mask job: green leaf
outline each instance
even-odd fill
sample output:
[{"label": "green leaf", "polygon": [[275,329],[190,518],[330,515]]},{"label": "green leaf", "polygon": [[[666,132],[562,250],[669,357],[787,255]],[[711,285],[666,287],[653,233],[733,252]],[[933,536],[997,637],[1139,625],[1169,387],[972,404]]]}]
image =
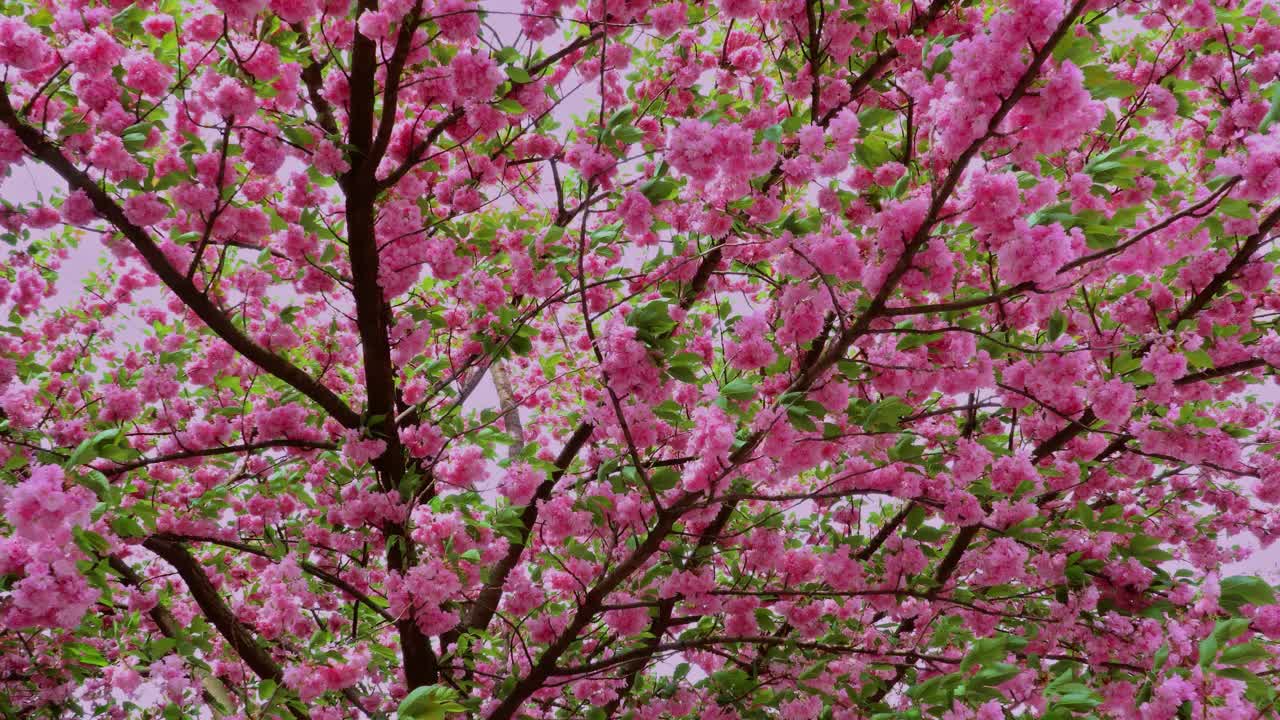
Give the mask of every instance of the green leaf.
[{"label": "green leaf", "polygon": [[1153,671],[1157,672],[1162,669],[1169,656],[1170,650],[1168,643],[1164,643],[1157,651],[1154,657]]},{"label": "green leaf", "polygon": [[197,673],[200,678],[204,688],[220,707],[223,714],[230,714],[236,706],[227,688],[221,680],[204,669],[197,669]]},{"label": "green leaf", "polygon": [[1097,54],[1093,49],[1095,40],[1092,35],[1079,36],[1074,33],[1068,33],[1053,50],[1053,58],[1058,61],[1069,60],[1078,67],[1083,66]]},{"label": "green leaf", "polygon": [[673,469],[668,467],[658,469],[650,475],[650,481],[655,491],[662,492],[673,489],[678,484],[680,477],[679,473]]},{"label": "green leaf", "polygon": [[1202,349],[1187,352],[1186,356],[1190,365],[1194,368],[1199,369],[1213,368],[1214,364],[1212,359],[1206,351]]},{"label": "green leaf", "polygon": [[287,127],[283,129],[284,136],[291,142],[302,147],[309,147],[314,141],[314,137],[310,132],[300,127]]},{"label": "green leaf", "polygon": [[673,377],[683,382],[696,383],[698,378],[697,371],[705,365],[701,356],[693,353],[679,353],[670,359],[667,369],[668,373]]},{"label": "green leaf", "polygon": [[1280,118],[1280,83],[1273,83],[1270,89],[1269,94],[1271,98],[1271,103],[1268,111],[1260,123],[1259,133],[1265,133],[1274,122]]},{"label": "green leaf", "polygon": [[612,137],[617,141],[626,145],[632,144],[642,139],[645,135],[644,131],[631,125],[626,125],[612,130]]},{"label": "green leaf", "polygon": [[1199,655],[1198,664],[1202,667],[1208,667],[1217,655],[1219,648],[1219,644],[1216,638],[1211,636],[1202,640],[1199,644]]},{"label": "green leaf", "polygon": [[522,114],[525,112],[525,108],[516,100],[508,98],[499,101],[495,103],[495,107],[503,112],[510,114]]},{"label": "green leaf", "polygon": [[718,686],[732,693],[741,694],[750,687],[752,682],[750,677],[744,670],[737,668],[727,670],[722,670],[712,674],[712,680]]},{"label": "green leaf", "polygon": [[1232,646],[1223,651],[1220,657],[1220,662],[1229,665],[1242,665],[1272,657],[1272,653],[1267,649],[1253,641],[1248,643]]},{"label": "green leaf", "polygon": [[1254,213],[1247,202],[1243,200],[1235,198],[1225,198],[1219,202],[1219,208],[1224,215],[1239,219],[1250,219],[1254,217]]},{"label": "green leaf", "polygon": [[137,152],[142,150],[148,138],[147,134],[134,132],[136,133],[126,133],[122,138],[125,148],[131,152]]},{"label": "green leaf", "polygon": [[433,685],[419,687],[410,692],[399,705],[397,712],[398,720],[443,720],[446,714],[465,712],[466,708],[457,703],[457,692],[445,686]]},{"label": "green leaf", "polygon": [[790,421],[793,427],[804,432],[816,432],[818,427],[805,408],[792,406],[786,409]]},{"label": "green leaf", "polygon": [[863,128],[876,128],[882,126],[897,117],[895,113],[887,108],[877,107],[873,107],[858,113],[859,125]]},{"label": "green leaf", "polygon": [[722,386],[721,390],[721,394],[730,399],[740,401],[750,400],[755,396],[756,392],[754,384],[745,378],[739,377]]},{"label": "green leaf", "polygon": [[897,343],[897,350],[901,351],[905,351],[914,349],[942,339],[943,333],[940,332],[936,333],[912,333],[905,336]]},{"label": "green leaf", "polygon": [[102,653],[95,647],[87,643],[79,642],[69,644],[65,647],[66,653],[76,662],[97,667],[105,667],[111,664]]},{"label": "green leaf", "polygon": [[1215,639],[1221,644],[1228,643],[1248,631],[1250,624],[1250,620],[1246,618],[1231,618],[1218,621],[1212,634]]},{"label": "green leaf", "polygon": [[1048,338],[1050,342],[1054,341],[1061,335],[1064,330],[1066,325],[1066,321],[1065,317],[1061,311],[1055,311],[1051,317],[1048,326]]},{"label": "green leaf", "polygon": [[1128,97],[1134,94],[1137,88],[1132,82],[1117,79],[1102,65],[1095,64],[1082,68],[1086,87],[1095,99],[1118,98]]},{"label": "green leaf", "polygon": [[862,424],[864,428],[876,432],[888,432],[896,429],[900,420],[911,412],[911,407],[900,399],[894,396],[890,396],[871,406]]},{"label": "green leaf", "polygon": [[641,193],[652,203],[657,203],[671,198],[677,186],[675,182],[666,178],[654,178],[643,184],[640,189]]},{"label": "green leaf", "polygon": [[1259,606],[1274,604],[1276,600],[1273,588],[1258,576],[1230,576],[1222,580],[1220,584],[1221,593],[1219,603],[1224,608],[1233,613],[1237,613],[1243,605],[1248,604]]},{"label": "green leaf", "polygon": [[149,13],[142,5],[136,4],[131,4],[111,18],[111,22],[112,26],[125,33],[130,34],[137,34],[141,29],[141,25],[143,18]]},{"label": "green leaf", "polygon": [[509,66],[504,69],[507,75],[514,83],[525,84],[531,82],[532,78],[524,68],[517,66]]},{"label": "green leaf", "polygon": [[628,324],[653,337],[661,337],[674,330],[677,324],[675,320],[670,317],[669,306],[665,301],[654,301],[646,304],[626,317]]},{"label": "green leaf", "polygon": [[95,442],[91,439],[86,439],[80,443],[64,463],[64,467],[69,468],[88,463],[97,458],[98,454],[95,448]]},{"label": "green leaf", "polygon": [[110,526],[115,533],[120,536],[125,538],[132,537],[143,537],[147,534],[145,530],[134,517],[128,516],[120,516],[110,520]]}]

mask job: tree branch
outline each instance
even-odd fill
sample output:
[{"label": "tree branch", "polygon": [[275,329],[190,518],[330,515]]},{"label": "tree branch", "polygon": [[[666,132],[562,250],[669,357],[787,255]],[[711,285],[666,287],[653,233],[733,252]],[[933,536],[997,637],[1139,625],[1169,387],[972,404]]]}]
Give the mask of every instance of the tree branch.
[{"label": "tree branch", "polygon": [[142,458],[138,460],[116,464],[116,466],[105,471],[106,476],[114,476],[155,464],[178,461],[195,458],[254,451],[271,448],[297,448],[311,450],[333,450],[337,448],[333,443],[301,440],[277,439],[253,443],[243,443],[238,445],[213,447],[195,450],[187,450],[150,458]]},{"label": "tree branch", "polygon": [[16,134],[31,155],[51,168],[72,188],[86,193],[97,212],[126,237],[165,285],[215,333],[251,362],[300,392],[322,408],[346,428],[359,427],[359,416],[335,393],[286,359],[259,345],[240,331],[226,314],[207,296],[170,264],[166,256],[145,229],[127,220],[122,207],[37,130],[24,122],[14,113],[6,86],[0,95],[0,120]]}]

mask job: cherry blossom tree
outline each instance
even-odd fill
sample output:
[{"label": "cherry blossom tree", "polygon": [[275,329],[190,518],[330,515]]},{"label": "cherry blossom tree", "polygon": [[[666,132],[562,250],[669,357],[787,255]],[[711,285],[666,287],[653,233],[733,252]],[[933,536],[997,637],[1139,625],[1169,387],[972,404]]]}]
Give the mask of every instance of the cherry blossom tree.
[{"label": "cherry blossom tree", "polygon": [[0,711],[8,718],[693,718],[872,719],[1263,718],[1280,713],[1280,605],[1257,560],[1280,532],[1280,413],[1272,380],[1280,363],[1276,241],[1280,227],[1280,10],[1274,0],[898,0],[523,0],[523,4],[466,0],[9,0],[0,5],[0,165],[5,171],[0,298]]}]

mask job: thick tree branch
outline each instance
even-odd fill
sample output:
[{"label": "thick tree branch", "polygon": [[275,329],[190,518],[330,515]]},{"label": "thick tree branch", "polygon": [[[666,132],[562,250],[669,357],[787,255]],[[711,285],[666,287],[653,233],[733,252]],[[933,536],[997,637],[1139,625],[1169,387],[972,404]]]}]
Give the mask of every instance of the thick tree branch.
[{"label": "thick tree branch", "polygon": [[259,345],[238,329],[228,315],[172,265],[147,230],[129,221],[121,206],[37,130],[28,125],[15,114],[6,88],[0,95],[0,120],[16,134],[31,155],[52,169],[73,189],[83,191],[93,203],[95,210],[127,239],[161,280],[201,321],[248,360],[309,398],[345,427],[359,427],[359,415],[331,390],[286,359]]},{"label": "thick tree branch", "polygon": [[[377,614],[389,623],[394,623],[396,619],[384,608],[376,603],[367,595],[339,576],[307,561],[298,561],[298,567],[304,572],[344,592]],[[245,553],[271,559],[272,555],[268,552],[241,542],[209,537],[182,535],[159,534],[155,536],[164,541],[179,542],[199,542],[217,545]]]},{"label": "thick tree branch", "polygon": [[[167,562],[176,570],[204,615],[218,631],[233,650],[259,678],[282,682],[283,674],[281,667],[257,641],[251,630],[240,621],[222,599],[202,567],[187,549],[176,543],[152,536],[143,542],[143,546]],[[307,714],[290,706],[291,711],[297,718],[306,718]]]},{"label": "thick tree branch", "polygon": [[[387,444],[384,453],[373,461],[383,491],[399,492],[406,473],[406,456],[400,440],[396,418],[396,381],[388,334],[391,312],[379,282],[380,263],[376,232],[376,189],[373,179],[377,164],[373,144],[377,59],[375,42],[357,31],[352,50],[348,142],[351,146],[350,169],[339,182],[345,194],[345,212],[357,329],[360,336],[367,404],[366,411],[370,433]],[[429,643],[412,616],[397,621],[406,680],[410,688],[433,684],[438,678],[438,662]],[[391,523],[384,527],[388,568],[394,572],[404,573],[414,565],[413,547],[402,523]],[[361,0],[358,13],[376,10],[376,2]],[[386,110],[394,117],[395,107]]]}]

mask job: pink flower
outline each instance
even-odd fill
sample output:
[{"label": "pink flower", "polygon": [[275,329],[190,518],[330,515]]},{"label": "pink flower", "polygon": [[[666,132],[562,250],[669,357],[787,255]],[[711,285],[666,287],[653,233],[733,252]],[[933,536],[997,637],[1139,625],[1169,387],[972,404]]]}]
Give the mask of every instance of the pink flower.
[{"label": "pink flower", "polygon": [[103,399],[103,408],[99,416],[102,421],[110,423],[127,421],[137,417],[141,410],[141,399],[137,391],[112,385],[105,391]]},{"label": "pink flower", "polygon": [[122,62],[126,71],[124,83],[150,97],[159,97],[167,90],[172,77],[172,71],[166,66],[150,55],[142,53],[132,53]]},{"label": "pink flower", "polygon": [[980,706],[975,716],[974,720],[1004,720],[1006,716],[1001,703],[995,700],[990,700]]},{"label": "pink flower", "polygon": [[130,696],[138,689],[142,682],[142,676],[136,671],[129,667],[122,667],[118,668],[109,668],[108,670],[112,687]]},{"label": "pink flower", "polygon": [[994,490],[1006,494],[1013,494],[1022,483],[1029,482],[1034,485],[1039,483],[1040,478],[1039,474],[1031,463],[1029,458],[1023,455],[1000,457],[993,465],[991,475],[991,483]]},{"label": "pink flower", "polygon": [[[624,637],[637,634],[647,629],[650,623],[648,608],[638,607],[606,612],[603,617],[604,623],[620,637]],[[619,601],[625,602],[624,598],[619,598]]]},{"label": "pink flower", "polygon": [[471,0],[437,0],[433,12],[435,19],[445,37],[455,42],[460,42],[475,37],[481,26],[481,22],[476,3]]},{"label": "pink flower", "polygon": [[1092,405],[1095,415],[1104,420],[1116,426],[1123,426],[1129,420],[1136,394],[1132,386],[1119,379],[1113,379],[1098,386],[1093,394]]},{"label": "pink flower", "polygon": [[1007,235],[1011,234],[1015,229],[1014,220],[1018,215],[1020,202],[1017,176],[1013,173],[1001,173],[997,174],[980,172],[970,182],[971,206],[966,216],[967,220],[979,229],[999,237],[1001,244]]},{"label": "pink flower", "polygon": [[1025,570],[1025,565],[1029,556],[1028,550],[1012,538],[1001,538],[995,540],[987,547],[980,551],[978,559],[978,576],[974,583],[981,586],[990,586],[1006,584],[1023,577]]},{"label": "pink flower", "polygon": [[166,217],[170,210],[161,198],[151,194],[139,194],[128,197],[124,204],[124,212],[130,222],[143,227],[154,225]]},{"label": "pink flower", "polygon": [[773,345],[764,335],[770,329],[766,318],[762,315],[753,315],[740,319],[734,327],[739,339],[726,342],[726,356],[731,366],[740,370],[752,370],[771,365],[778,357]]},{"label": "pink flower", "polygon": [[1206,27],[1212,25],[1215,19],[1214,9],[1210,0],[1195,0],[1183,15],[1183,19],[1190,27]]},{"label": "pink flower", "polygon": [[1258,609],[1252,621],[1253,628],[1272,640],[1280,640],[1280,605],[1272,604]]},{"label": "pink flower", "polygon": [[327,140],[321,140],[316,147],[312,160],[319,171],[330,176],[337,176],[345,173],[351,169],[339,148]]},{"label": "pink flower", "polygon": [[1068,235],[1058,223],[1040,225],[1021,231],[1017,237],[1003,245],[998,252],[1001,279],[1012,285],[1029,282],[1039,286],[1049,283],[1057,276],[1058,270],[1076,255],[1083,244],[1078,238]]},{"label": "pink flower", "polygon": [[[5,627],[13,629],[35,627],[72,629],[78,626],[84,615],[100,595],[77,570],[75,562],[52,544],[35,545],[32,559],[24,568],[24,576],[10,588],[10,606],[4,611],[0,621]],[[70,543],[67,536],[62,542]]]},{"label": "pink flower", "polygon": [[735,19],[751,19],[760,11],[761,5],[760,0],[719,0],[719,7],[721,12],[726,18]]},{"label": "pink flower", "polygon": [[265,439],[284,438],[301,438],[307,434],[306,419],[306,410],[297,404],[291,403],[259,412],[257,421],[259,430]]},{"label": "pink flower", "polygon": [[145,174],[145,169],[133,158],[125,147],[121,138],[114,135],[104,135],[98,137],[88,156],[89,162],[118,179]]},{"label": "pink flower", "polygon": [[262,11],[267,6],[267,0],[213,0],[213,4],[219,9],[226,13],[231,19],[244,20],[252,18]]},{"label": "pink flower", "polygon": [[1266,135],[1251,135],[1245,138],[1246,152],[1242,160],[1243,164],[1239,171],[1243,178],[1240,193],[1244,199],[1263,201],[1280,194],[1280,139],[1274,131]]},{"label": "pink flower", "polygon": [[0,64],[9,65],[20,70],[31,70],[42,66],[50,55],[51,51],[43,35],[19,18],[3,16],[0,20]]},{"label": "pink flower", "polygon": [[371,11],[367,10],[361,13],[357,24],[360,34],[370,39],[379,40],[389,37],[391,19],[389,13],[382,11]]},{"label": "pink flower", "polygon": [[66,49],[66,57],[74,64],[77,71],[91,77],[109,76],[113,68],[119,65],[125,53],[124,49],[108,34],[100,28],[83,35]]},{"label": "pink flower", "polygon": [[648,232],[652,222],[652,204],[644,194],[638,191],[630,191],[624,197],[618,208],[619,216],[623,219],[628,233],[638,235]]},{"label": "pink flower", "polygon": [[450,69],[455,97],[458,101],[465,102],[485,100],[489,99],[503,79],[503,75],[495,63],[489,56],[474,52],[464,51],[455,56],[450,64]]},{"label": "pink flower", "polygon": [[440,481],[451,486],[468,489],[473,488],[487,476],[488,472],[482,448],[474,445],[467,445],[449,452],[443,462],[438,466],[436,474]]},{"label": "pink flower", "polygon": [[1069,60],[1064,60],[1037,95],[1020,103],[1017,111],[1011,114],[1011,123],[1026,129],[1018,136],[1024,147],[1021,152],[1027,157],[1040,153],[1054,153],[1077,145],[1085,133],[1096,128],[1105,114],[1105,106],[1099,101],[1095,101],[1083,84],[1083,72]]},{"label": "pink flower", "polygon": [[338,691],[352,687],[365,676],[372,655],[364,646],[356,649],[344,663],[333,659],[323,665],[291,665],[284,669],[283,681],[286,686],[296,691],[303,702],[310,702],[330,691]]},{"label": "pink flower", "polygon": [[1255,493],[1260,501],[1271,504],[1280,504],[1280,463],[1268,462],[1262,468],[1259,474],[1259,480],[1255,488]]},{"label": "pink flower", "polygon": [[230,78],[224,78],[218,85],[211,98],[214,109],[221,117],[242,120],[256,113],[258,109],[258,101],[251,89]]},{"label": "pink flower", "polygon": [[683,3],[675,2],[661,5],[653,9],[650,14],[650,19],[653,31],[660,36],[669,36],[677,32],[687,25],[686,8]]},{"label": "pink flower", "polygon": [[510,501],[513,506],[524,506],[529,504],[534,497],[539,486],[543,481],[542,474],[535,470],[527,463],[516,463],[509,468],[504,475],[499,488],[499,492]]},{"label": "pink flower", "polygon": [[853,143],[857,138],[860,128],[859,118],[853,108],[847,107],[838,112],[828,125],[828,130],[835,144],[837,149],[848,151],[852,149]]},{"label": "pink flower", "polygon": [[697,180],[710,180],[717,172],[719,148],[712,135],[712,125],[703,121],[684,118],[670,133],[667,143],[667,161],[677,170]]},{"label": "pink flower", "polygon": [[386,450],[386,441],[378,439],[362,438],[358,430],[348,430],[344,437],[343,453],[353,464],[358,465],[373,461],[382,455]]},{"label": "pink flower", "polygon": [[150,14],[142,23],[143,29],[149,34],[157,38],[162,38],[174,29],[175,25],[174,19],[171,15],[161,14]]},{"label": "pink flower", "polygon": [[874,173],[874,177],[876,184],[884,186],[891,186],[906,173],[906,168],[901,163],[895,162],[889,162],[877,168]]},{"label": "pink flower", "polygon": [[52,465],[33,466],[28,478],[11,491],[5,502],[5,516],[19,537],[34,541],[68,542],[72,527],[87,525],[96,500],[92,492],[80,486],[64,489],[65,477],[61,467]]},{"label": "pink flower", "polygon": [[257,80],[265,80],[275,77],[281,73],[281,64],[279,51],[273,46],[265,43],[255,48],[251,57],[246,58],[243,65]]},{"label": "pink flower", "polygon": [[1157,382],[1171,382],[1185,374],[1187,367],[1187,358],[1180,353],[1172,352],[1162,346],[1156,346],[1143,358],[1142,365],[1143,369],[1155,376]]},{"label": "pink flower", "polygon": [[80,190],[75,190],[66,197],[61,207],[62,215],[66,222],[76,225],[86,225],[98,217],[93,204],[86,193]]},{"label": "pink flower", "polygon": [[319,10],[317,0],[270,0],[269,5],[270,9],[278,15],[286,22],[291,24],[298,23],[304,23],[312,17]]}]

